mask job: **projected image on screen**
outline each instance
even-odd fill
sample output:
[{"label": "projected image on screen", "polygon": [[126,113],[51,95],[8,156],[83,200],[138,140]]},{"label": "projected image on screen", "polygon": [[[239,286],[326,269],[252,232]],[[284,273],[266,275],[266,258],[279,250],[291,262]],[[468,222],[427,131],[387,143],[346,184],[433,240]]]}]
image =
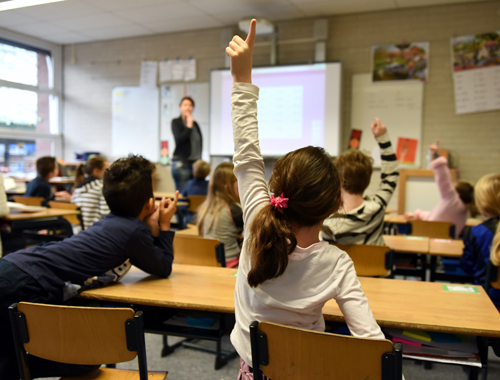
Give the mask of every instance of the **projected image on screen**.
[{"label": "projected image on screen", "polygon": [[[259,134],[261,151],[264,156],[281,156],[290,151],[309,145],[325,147],[333,155],[338,154],[340,98],[340,63],[260,68],[254,69],[252,75],[253,83],[260,87],[258,106]],[[233,149],[231,115],[231,90],[232,78],[229,70],[218,70],[211,73],[211,96],[210,155],[233,155]]]}]

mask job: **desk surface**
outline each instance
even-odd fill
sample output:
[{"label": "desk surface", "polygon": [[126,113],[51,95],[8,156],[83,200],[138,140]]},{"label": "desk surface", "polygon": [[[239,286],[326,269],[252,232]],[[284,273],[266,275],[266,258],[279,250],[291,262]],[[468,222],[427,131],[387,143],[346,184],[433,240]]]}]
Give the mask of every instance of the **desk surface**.
[{"label": "desk surface", "polygon": [[[162,197],[169,198],[173,199],[175,197],[175,193],[173,192],[159,192],[155,191],[154,194],[155,198],[157,199],[161,199]],[[188,199],[184,197],[179,193],[179,199]]]},{"label": "desk surface", "polygon": [[[384,217],[384,222],[394,224],[406,224],[408,221],[401,215],[390,214],[386,214]],[[466,226],[470,227],[475,226],[482,223],[482,220],[478,219],[470,218],[466,220]]]},{"label": "desk surface", "polygon": [[429,253],[429,238],[423,237],[410,237],[402,235],[383,235],[383,238],[386,245],[393,249],[397,252],[414,253]]},{"label": "desk surface", "polygon": [[[375,278],[360,278],[361,285],[368,299],[375,317],[380,326],[496,337],[500,337],[500,315],[483,289],[478,285],[479,294],[445,292],[441,283],[431,283]],[[229,313],[234,313],[234,293],[236,269],[180,265],[174,265],[171,277],[167,279],[159,279],[154,276],[150,276],[134,267],[119,283],[102,288],[94,289],[83,292],[80,297],[97,300],[155,306]],[[335,301],[331,300],[324,306],[323,313],[327,320],[344,321],[343,317]]]},{"label": "desk surface", "polygon": [[28,212],[10,213],[2,219],[12,221],[16,221],[45,218],[56,217],[71,215],[79,215],[81,211],[73,210],[48,208],[48,209],[42,211],[36,212]]},{"label": "desk surface", "polygon": [[464,247],[464,244],[462,240],[442,239],[430,239],[429,244],[429,253],[432,255],[437,255],[447,257],[458,258],[462,256]]},{"label": "desk surface", "polygon": [[[49,180],[49,183],[56,184],[74,184],[75,180],[75,177],[54,177]],[[15,181],[16,182],[27,183],[34,179],[34,177],[27,178],[25,177],[12,177]]]},{"label": "desk surface", "polygon": [[26,193],[26,188],[24,187],[17,187],[13,189],[6,190],[6,194],[11,195],[24,195],[25,191]]}]

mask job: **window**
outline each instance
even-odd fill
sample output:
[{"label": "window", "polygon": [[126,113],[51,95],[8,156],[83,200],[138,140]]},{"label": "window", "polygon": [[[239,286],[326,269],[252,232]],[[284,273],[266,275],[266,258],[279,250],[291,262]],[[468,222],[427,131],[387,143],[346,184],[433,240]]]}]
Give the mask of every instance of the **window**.
[{"label": "window", "polygon": [[5,173],[22,174],[29,174],[35,172],[35,162],[38,157],[49,155],[61,156],[61,139],[59,118],[60,86],[59,81],[55,81],[55,71],[60,71],[59,66],[53,57],[60,58],[60,48],[42,41],[38,42],[21,36],[11,39],[4,39],[0,30],[0,170]]}]

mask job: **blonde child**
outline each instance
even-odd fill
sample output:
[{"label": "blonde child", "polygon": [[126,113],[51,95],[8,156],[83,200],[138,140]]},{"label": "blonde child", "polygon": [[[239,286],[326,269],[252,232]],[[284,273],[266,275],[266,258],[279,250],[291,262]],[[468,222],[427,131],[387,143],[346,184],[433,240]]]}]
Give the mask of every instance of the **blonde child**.
[{"label": "blonde child", "polygon": [[194,178],[188,181],[183,189],[182,194],[185,197],[192,195],[207,195],[208,191],[208,182],[205,178],[209,175],[210,171],[210,164],[203,160],[199,159],[194,162],[192,166],[193,176]]},{"label": "blonde child", "polygon": [[234,165],[228,162],[223,162],[218,165],[210,179],[207,198],[198,211],[197,223],[200,236],[218,239],[224,244],[226,261],[226,267],[234,267],[238,265],[240,252],[240,247],[237,238],[241,233],[243,228],[243,223],[241,206],[239,203],[239,197],[236,177],[233,173]]},{"label": "blonde child", "polygon": [[239,379],[253,379],[249,331],[249,325],[254,321],[269,321],[323,332],[325,326],[321,308],[331,297],[336,300],[353,335],[362,337],[385,338],[374,318],[359,282],[352,262],[346,253],[326,242],[320,242],[318,236],[323,220],[338,209],[340,201],[340,182],[338,174],[330,158],[322,148],[308,147],[291,152],[276,162],[269,182],[270,198],[264,175],[264,165],[258,142],[257,103],[259,88],[251,84],[252,53],[255,36],[256,21],[252,20],[248,37],[245,42],[236,35],[226,49],[226,53],[231,59],[231,72],[233,77],[232,98],[232,115],[235,152],[234,156],[235,170],[243,212],[245,231],[245,241],[242,248],[235,292],[235,306],[236,324],[231,334],[231,341],[241,358]]},{"label": "blonde child", "polygon": [[75,179],[75,189],[72,197],[71,202],[79,206],[81,211],[84,230],[90,227],[96,222],[100,220],[110,212],[110,211],[103,194],[103,177],[106,170],[109,166],[109,162],[104,157],[98,156],[94,156],[87,160],[86,164],[80,164],[77,169]]},{"label": "blonde child", "polygon": [[409,219],[413,218],[417,220],[450,222],[455,224],[455,238],[459,237],[465,225],[466,220],[469,213],[473,216],[476,216],[476,209],[474,203],[474,186],[468,182],[464,181],[458,181],[454,186],[448,167],[448,163],[446,157],[440,157],[437,152],[439,145],[438,141],[436,144],[431,145],[429,149],[433,158],[430,165],[434,173],[435,180],[439,190],[440,196],[440,200],[436,206],[430,211],[425,211],[417,209],[414,213],[406,213],[404,218]]},{"label": "blonde child", "polygon": [[[488,261],[491,254],[495,264],[499,261],[498,253],[492,255],[492,245],[494,238],[500,219],[500,174],[490,174],[481,178],[477,183],[475,189],[475,199],[476,205],[480,213],[488,219],[481,224],[465,230],[463,241],[465,246],[460,265],[463,270],[474,276],[475,283],[479,285],[483,285],[485,281],[486,272]],[[490,297],[497,308],[500,308],[500,290],[492,288],[489,292]]]}]

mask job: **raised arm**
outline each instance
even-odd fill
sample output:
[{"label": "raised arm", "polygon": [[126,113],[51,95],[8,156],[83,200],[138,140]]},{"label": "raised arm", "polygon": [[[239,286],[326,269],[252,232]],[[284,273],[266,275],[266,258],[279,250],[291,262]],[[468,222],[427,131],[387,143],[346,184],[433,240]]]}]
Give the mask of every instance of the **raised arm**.
[{"label": "raised arm", "polygon": [[269,202],[269,197],[264,174],[264,164],[260,149],[258,137],[257,104],[259,89],[251,83],[252,55],[255,33],[256,23],[254,19],[251,23],[249,34],[245,41],[236,35],[226,49],[226,53],[231,59],[231,72],[233,77],[232,94],[232,114],[234,149],[234,171],[238,181],[238,186],[245,228],[249,226],[253,214],[262,207],[262,205]]},{"label": "raised arm", "polygon": [[399,165],[386,128],[378,118],[374,118],[376,120],[372,123],[371,128],[375,138],[380,148],[381,154],[381,180],[379,188],[374,195],[375,200],[382,204],[385,208],[387,206],[396,188],[399,178]]}]

